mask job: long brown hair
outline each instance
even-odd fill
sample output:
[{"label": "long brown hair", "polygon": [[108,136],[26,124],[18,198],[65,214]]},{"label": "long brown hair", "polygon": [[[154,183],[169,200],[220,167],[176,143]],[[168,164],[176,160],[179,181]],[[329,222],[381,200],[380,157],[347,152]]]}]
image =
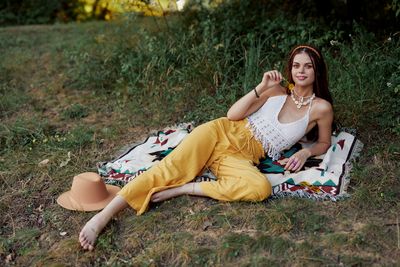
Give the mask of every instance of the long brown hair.
[{"label": "long brown hair", "polygon": [[[293,78],[291,72],[292,67],[294,58],[297,54],[302,53],[306,53],[310,58],[312,62],[314,70],[315,75],[315,79],[313,85],[313,91],[316,97],[319,97],[326,100],[333,106],[333,99],[329,90],[328,85],[328,79],[327,68],[322,54],[319,49],[311,45],[300,45],[293,48],[290,52],[285,71],[286,77],[288,77],[288,81],[293,84],[294,83]],[[316,125],[307,135],[307,139],[315,141],[318,137],[318,126]],[[288,95],[290,93],[288,89],[287,91]],[[332,125],[335,127],[335,124]]]}]

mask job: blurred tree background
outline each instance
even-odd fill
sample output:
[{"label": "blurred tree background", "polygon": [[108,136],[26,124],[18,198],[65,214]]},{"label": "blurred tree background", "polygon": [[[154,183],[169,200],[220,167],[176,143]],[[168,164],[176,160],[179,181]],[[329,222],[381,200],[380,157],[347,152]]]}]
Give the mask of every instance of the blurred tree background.
[{"label": "blurred tree background", "polygon": [[[352,24],[356,22],[377,33],[384,33],[397,31],[399,27],[400,0],[383,0],[379,1],[353,0],[329,0],[325,1],[311,0],[265,0],[251,1],[205,0],[122,0],[118,1],[114,0],[3,0],[0,4],[0,26],[14,25],[62,23],[76,21],[99,20],[111,20],[123,13],[133,12],[148,16],[160,16],[174,13],[185,5],[185,11],[206,9],[225,4],[237,5],[238,13],[247,14],[248,21],[256,21],[270,11],[283,13],[287,16],[296,16],[300,13],[309,18],[315,18],[327,25],[343,28],[352,28]],[[241,24],[246,27],[250,25]]]},{"label": "blurred tree background", "polygon": [[175,1],[164,0],[150,1],[124,0],[119,1],[111,0],[15,0],[5,0],[0,3],[0,25],[46,24],[60,22],[65,22],[95,20],[110,20],[122,13],[130,12],[134,12],[149,16],[158,16],[163,15],[163,10],[176,10],[177,6]]}]

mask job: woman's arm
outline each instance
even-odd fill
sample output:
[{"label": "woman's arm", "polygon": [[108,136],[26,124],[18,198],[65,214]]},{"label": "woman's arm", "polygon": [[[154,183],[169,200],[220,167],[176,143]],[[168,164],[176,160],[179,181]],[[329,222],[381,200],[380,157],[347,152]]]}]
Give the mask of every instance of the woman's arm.
[{"label": "woman's arm", "polygon": [[275,70],[264,73],[263,78],[260,84],[254,89],[241,98],[231,106],[227,113],[228,119],[233,120],[239,120],[243,119],[256,111],[263,105],[270,95],[270,89],[274,87],[278,87],[282,77],[281,73]]},{"label": "woman's arm", "polygon": [[311,147],[306,149],[304,149],[309,151],[309,157],[324,154],[328,150],[331,145],[332,124],[333,120],[333,112],[331,104],[323,109],[320,114],[321,114],[321,118],[317,120],[318,130],[319,128],[318,134],[318,138],[317,142]]},{"label": "woman's arm", "polygon": [[318,139],[316,143],[310,147],[302,149],[291,156],[285,166],[285,169],[291,171],[299,171],[303,166],[307,159],[312,156],[324,154],[328,150],[331,145],[331,137],[333,117],[333,110],[331,104],[326,101],[321,102],[319,104],[315,111],[319,115],[317,119],[318,130]]}]

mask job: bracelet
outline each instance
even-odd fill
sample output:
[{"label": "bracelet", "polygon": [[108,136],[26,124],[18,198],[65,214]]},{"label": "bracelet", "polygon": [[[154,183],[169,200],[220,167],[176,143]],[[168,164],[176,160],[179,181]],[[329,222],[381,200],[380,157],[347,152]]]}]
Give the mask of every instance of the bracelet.
[{"label": "bracelet", "polygon": [[256,88],[253,89],[255,94],[256,98],[260,98],[259,94],[257,92]]}]

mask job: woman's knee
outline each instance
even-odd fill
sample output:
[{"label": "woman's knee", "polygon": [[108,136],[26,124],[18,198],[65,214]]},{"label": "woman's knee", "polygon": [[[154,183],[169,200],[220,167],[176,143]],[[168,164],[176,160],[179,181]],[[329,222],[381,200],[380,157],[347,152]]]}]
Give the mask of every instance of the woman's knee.
[{"label": "woman's knee", "polygon": [[225,125],[230,122],[228,118],[224,117],[219,117],[221,118],[214,119],[205,123],[199,126],[203,126],[214,129],[220,128],[224,128],[224,124]]},{"label": "woman's knee", "polygon": [[211,131],[215,130],[216,126],[217,125],[216,120],[212,120],[199,125],[200,126],[196,126],[192,132],[204,132],[209,133]]},{"label": "woman's knee", "polygon": [[262,174],[260,174],[264,177],[260,177],[257,181],[253,183],[254,192],[255,200],[260,201],[264,200],[270,196],[272,192],[271,185],[268,179]]}]

